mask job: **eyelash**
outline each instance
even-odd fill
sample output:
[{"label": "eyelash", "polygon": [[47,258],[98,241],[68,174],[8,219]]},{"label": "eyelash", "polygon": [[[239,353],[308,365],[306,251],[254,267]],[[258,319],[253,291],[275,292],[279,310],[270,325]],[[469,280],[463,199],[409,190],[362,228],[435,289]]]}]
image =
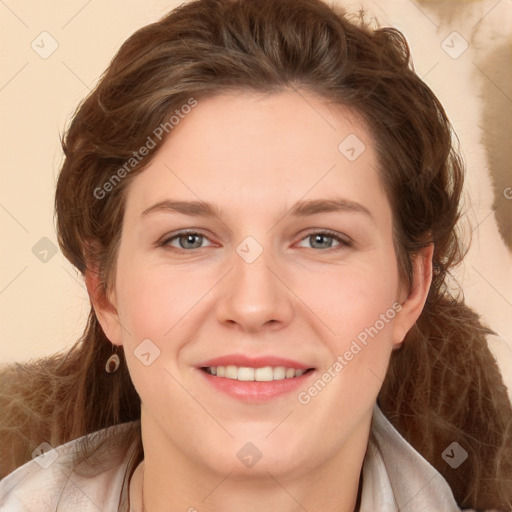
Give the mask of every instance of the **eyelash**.
[{"label": "eyelash", "polygon": [[[327,249],[316,249],[320,251],[327,252],[338,250],[344,248],[353,246],[352,240],[341,237],[338,233],[328,230],[317,230],[308,233],[299,241],[302,241],[314,235],[323,235],[329,238],[332,238],[339,243],[339,246],[326,248]],[[194,235],[208,239],[205,234],[192,230],[184,230],[186,231],[181,231],[163,240],[159,245],[163,247],[166,247],[172,250],[188,252],[193,252],[204,248],[203,247],[191,249],[187,249],[175,247],[168,245],[171,241],[187,235]]]}]

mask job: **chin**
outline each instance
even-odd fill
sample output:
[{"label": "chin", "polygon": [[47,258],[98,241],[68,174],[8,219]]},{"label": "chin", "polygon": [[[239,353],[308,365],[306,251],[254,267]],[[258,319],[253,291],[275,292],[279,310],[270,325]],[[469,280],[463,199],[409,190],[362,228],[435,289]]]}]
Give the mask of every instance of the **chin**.
[{"label": "chin", "polygon": [[308,454],[304,449],[304,443],[290,443],[284,444],[272,443],[260,436],[260,441],[251,439],[244,435],[243,441],[233,440],[220,446],[218,450],[212,450],[204,460],[205,465],[211,467],[212,471],[225,476],[229,474],[229,479],[236,479],[245,480],[249,478],[254,479],[268,480],[272,476],[283,479],[290,478],[295,478],[313,469],[315,462],[313,453]]}]

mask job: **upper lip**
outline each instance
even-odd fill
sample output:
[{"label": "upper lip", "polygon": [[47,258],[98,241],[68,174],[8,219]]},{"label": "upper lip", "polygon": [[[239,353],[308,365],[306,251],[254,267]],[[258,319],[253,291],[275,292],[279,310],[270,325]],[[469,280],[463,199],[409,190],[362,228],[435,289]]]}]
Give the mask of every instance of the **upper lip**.
[{"label": "upper lip", "polygon": [[282,367],[306,370],[314,367],[310,365],[304,364],[294,360],[275,356],[265,356],[253,357],[242,355],[233,354],[229,355],[221,356],[201,362],[198,366],[200,368],[232,365],[240,367],[247,367],[258,368],[271,366],[272,367]]}]

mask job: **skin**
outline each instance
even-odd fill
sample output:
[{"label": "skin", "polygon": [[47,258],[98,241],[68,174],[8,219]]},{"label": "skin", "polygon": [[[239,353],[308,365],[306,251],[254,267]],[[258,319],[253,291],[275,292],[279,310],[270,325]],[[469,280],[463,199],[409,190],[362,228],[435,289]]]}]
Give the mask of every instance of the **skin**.
[{"label": "skin", "polygon": [[[377,173],[378,164],[371,137],[356,116],[346,108],[334,107],[315,95],[286,90],[269,95],[241,92],[204,99],[172,131],[149,166],[129,184],[114,286],[110,294],[99,290],[94,272],[85,277],[98,319],[111,343],[124,346],[128,367],[142,403],[141,423],[145,455],[143,488],[145,509],[150,512],[173,510],[224,511],[354,511],[362,465],[367,445],[373,408],[393,349],[397,349],[421,312],[430,286],[432,247],[425,248],[414,260],[414,283],[410,290],[400,284],[392,236],[392,211]],[[296,391],[263,403],[244,403],[212,388],[198,373],[197,363],[225,354],[275,355],[301,361],[316,369],[305,389],[349,349],[353,340],[397,303],[403,307],[306,406],[298,402]],[[298,200],[342,198],[361,204],[370,214],[349,210],[294,217],[289,212]],[[160,211],[141,216],[142,211],[165,199],[213,202],[220,211],[219,216],[203,217]],[[355,134],[367,147],[355,161],[349,161],[337,148],[349,134]],[[160,356],[147,367],[133,354],[139,343],[148,338],[160,349]],[[247,236],[252,236],[262,248],[260,257],[248,264],[235,250]],[[235,455],[248,442],[255,444],[263,457],[248,469]],[[165,246],[159,245],[181,230],[192,228],[204,237],[174,239]],[[319,240],[309,232],[328,229],[351,243],[347,245],[327,236]]]}]

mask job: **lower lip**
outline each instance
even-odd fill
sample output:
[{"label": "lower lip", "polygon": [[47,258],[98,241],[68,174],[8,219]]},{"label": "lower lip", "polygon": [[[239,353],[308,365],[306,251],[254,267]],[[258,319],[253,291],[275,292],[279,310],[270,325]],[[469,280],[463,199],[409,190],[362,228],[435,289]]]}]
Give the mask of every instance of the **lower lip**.
[{"label": "lower lip", "polygon": [[216,389],[233,397],[246,402],[265,402],[285,395],[305,386],[305,382],[315,373],[313,369],[298,377],[272,381],[241,381],[212,375],[200,369],[198,371],[202,374],[208,383]]}]

